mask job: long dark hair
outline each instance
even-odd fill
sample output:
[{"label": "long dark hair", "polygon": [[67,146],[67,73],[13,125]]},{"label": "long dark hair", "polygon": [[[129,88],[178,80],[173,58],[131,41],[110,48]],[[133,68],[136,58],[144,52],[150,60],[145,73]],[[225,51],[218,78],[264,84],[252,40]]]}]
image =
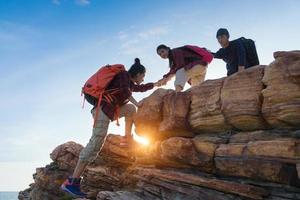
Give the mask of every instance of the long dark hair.
[{"label": "long dark hair", "polygon": [[132,78],[133,76],[133,78],[137,76],[137,74],[140,74],[138,73],[142,74],[146,72],[146,68],[142,65],[141,66],[140,60],[139,58],[135,58],[135,62],[134,63],[130,68],[128,71],[128,73],[129,73]]},{"label": "long dark hair", "polygon": [[173,64],[173,58],[171,52],[171,48],[165,45],[165,44],[161,44],[157,47],[156,52],[157,50],[157,54],[159,50],[162,49],[168,50],[169,53],[168,57],[169,63],[169,67],[172,68]]}]

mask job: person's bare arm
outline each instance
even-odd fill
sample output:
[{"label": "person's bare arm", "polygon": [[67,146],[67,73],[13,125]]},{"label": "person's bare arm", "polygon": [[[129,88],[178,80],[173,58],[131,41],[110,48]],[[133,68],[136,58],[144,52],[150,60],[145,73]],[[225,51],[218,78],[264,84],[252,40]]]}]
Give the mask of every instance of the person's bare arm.
[{"label": "person's bare arm", "polygon": [[243,71],[245,68],[245,66],[238,66],[238,71]]},{"label": "person's bare arm", "polygon": [[170,81],[175,75],[176,74],[171,74],[167,77],[163,78],[158,81],[159,84],[162,85],[166,85],[168,81]]},{"label": "person's bare arm", "polygon": [[127,99],[137,107],[139,107],[139,104],[138,103],[133,96],[131,96]]}]

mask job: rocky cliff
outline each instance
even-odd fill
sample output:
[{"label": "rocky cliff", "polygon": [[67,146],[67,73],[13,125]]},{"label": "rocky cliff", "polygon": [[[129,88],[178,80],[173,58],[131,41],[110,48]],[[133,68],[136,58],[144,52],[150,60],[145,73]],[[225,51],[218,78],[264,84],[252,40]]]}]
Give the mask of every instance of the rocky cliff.
[{"label": "rocky cliff", "polygon": [[[271,200],[300,199],[300,51],[291,52],[276,52],[274,62],[267,66],[257,66],[225,78],[206,81],[200,85],[182,93],[175,93],[171,90],[158,89],[145,99],[136,116],[136,132],[152,141],[148,146],[136,143],[129,148],[123,148],[119,146],[121,136],[109,135],[101,152],[95,161],[88,166],[84,173],[83,190],[88,193],[90,199],[138,200],[143,199],[155,200],[194,199],[230,200],[235,199],[267,199]],[[57,147],[50,155],[53,161],[45,167],[37,168],[34,178],[34,182],[27,190],[20,192],[19,199],[45,200],[60,199],[71,199],[59,191],[59,186],[68,175],[73,171],[80,151],[83,147],[73,142],[67,142]]]}]

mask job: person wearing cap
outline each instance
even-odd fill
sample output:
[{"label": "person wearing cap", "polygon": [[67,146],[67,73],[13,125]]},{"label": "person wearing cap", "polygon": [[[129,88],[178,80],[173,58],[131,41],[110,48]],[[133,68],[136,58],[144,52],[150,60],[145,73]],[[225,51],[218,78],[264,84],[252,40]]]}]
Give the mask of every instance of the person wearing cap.
[{"label": "person wearing cap", "polygon": [[219,49],[216,53],[212,53],[214,56],[214,58],[223,59],[223,60],[226,64],[227,72],[227,76],[229,76],[239,71],[241,71],[245,69],[250,67],[248,63],[247,62],[246,55],[246,51],[241,40],[237,40],[229,41],[229,37],[230,37],[228,30],[224,28],[220,28],[217,32],[216,37],[222,48]]}]

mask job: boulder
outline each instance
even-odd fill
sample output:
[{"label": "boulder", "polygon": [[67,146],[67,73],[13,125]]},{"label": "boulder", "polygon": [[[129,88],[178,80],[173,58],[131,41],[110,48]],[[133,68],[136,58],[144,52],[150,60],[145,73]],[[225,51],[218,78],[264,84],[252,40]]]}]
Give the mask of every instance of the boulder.
[{"label": "boulder", "polygon": [[75,167],[77,163],[78,159],[80,153],[83,148],[83,146],[77,143],[71,141],[60,145],[54,149],[50,155],[51,159],[57,163],[59,165],[60,169],[66,169],[72,171]]},{"label": "boulder", "polygon": [[172,191],[179,192],[185,194],[182,198],[174,197],[169,199],[216,199],[220,200],[235,199],[240,199],[239,197],[237,196],[226,195],[223,193],[219,193],[222,192],[229,193],[234,195],[238,195],[245,198],[240,198],[243,199],[264,199],[263,197],[267,196],[268,192],[262,188],[251,185],[222,180],[217,179],[213,177],[207,177],[199,175],[170,170],[141,168],[137,168],[134,172],[135,176],[151,182],[155,185],[159,185],[162,189],[165,188],[171,189]]},{"label": "boulder", "polygon": [[159,126],[163,118],[163,112],[162,114],[163,104],[163,97],[168,94],[172,92],[174,90],[158,89],[155,91],[149,96],[143,99],[143,103],[141,107],[139,107],[135,116],[135,125],[136,129],[135,130],[138,134],[142,136],[155,137],[158,133]]},{"label": "boulder", "polygon": [[99,166],[88,166],[85,171],[83,176],[84,178],[82,184],[82,189],[87,192],[88,196],[91,197],[96,197],[99,191],[107,190],[111,191],[120,189],[122,187],[123,183],[123,178],[122,174],[124,173],[125,169],[126,168],[119,167],[115,167],[103,165],[101,166],[97,165]]},{"label": "boulder", "polygon": [[274,182],[291,185],[297,185],[298,179],[297,175],[297,171],[295,165],[265,159],[261,158],[236,157],[220,157],[216,156],[214,160],[217,171],[218,174],[226,176],[241,177],[245,177],[254,180],[261,180]]},{"label": "boulder", "polygon": [[[228,176],[237,176],[250,178],[256,180],[263,180],[280,183],[294,185],[298,184],[299,180],[296,175],[296,165],[300,158],[300,140],[299,138],[276,135],[272,138],[271,132],[263,131],[257,131],[252,133],[248,132],[235,134],[229,141],[238,143],[219,144],[215,151],[215,155],[214,160],[217,173]],[[295,136],[294,134],[290,134],[290,136]]]},{"label": "boulder", "polygon": [[33,176],[34,181],[35,183],[31,185],[30,198],[31,200],[50,199],[61,199],[66,196],[65,195],[60,189],[61,184],[65,181],[66,178],[70,175],[68,171],[60,169],[57,163],[53,162],[52,163],[48,165],[45,167],[38,168],[37,167],[36,172]]},{"label": "boulder", "polygon": [[190,131],[189,130],[187,124],[188,124],[187,117],[189,111],[190,103],[190,93],[188,92],[177,92],[177,94],[174,90],[174,92],[168,94],[163,97],[163,120],[160,124],[159,130],[164,138],[180,136],[192,137],[195,135]]},{"label": "boulder", "polygon": [[300,52],[294,51],[292,52],[275,52],[276,59],[265,69],[265,73],[263,79],[263,83],[267,86],[262,92],[264,98],[262,108],[262,113],[267,122],[274,128],[279,128],[300,129]]},{"label": "boulder", "polygon": [[236,143],[222,144],[217,148],[216,152],[216,156],[236,156],[257,157],[264,157],[270,160],[278,160],[285,159],[291,163],[295,162],[300,159],[300,139],[292,138],[275,138],[277,139],[258,141],[250,141],[247,143]]},{"label": "boulder", "polygon": [[18,195],[18,199],[21,200],[30,200],[30,194],[32,191],[32,186],[35,184],[30,184],[30,187],[24,190],[25,191],[20,191]]},{"label": "boulder", "polygon": [[134,165],[154,166],[159,167],[165,167],[184,168],[191,168],[191,167],[187,161],[187,163],[179,162],[174,159],[170,157],[170,159],[165,159],[167,158],[163,156],[162,151],[162,141],[156,141],[150,145],[143,147],[141,146],[135,149],[135,160]]},{"label": "boulder", "polygon": [[251,141],[264,141],[273,140],[279,138],[300,138],[300,131],[291,131],[283,129],[272,129],[270,130],[260,130],[248,132],[239,132],[233,135],[229,138],[229,142],[232,143],[247,143]]},{"label": "boulder", "polygon": [[199,144],[197,147],[197,151],[194,145],[192,140],[190,139],[179,137],[173,137],[162,142],[161,145],[161,155],[162,159],[166,160],[170,160],[190,165],[201,169],[205,171],[211,171],[213,167],[213,154],[214,148],[210,146],[209,150],[204,148],[210,145]]},{"label": "boulder", "polygon": [[288,138],[278,138],[278,139],[266,141],[261,141],[249,142],[247,145],[247,152],[248,156],[260,156],[277,158],[281,158],[286,159],[295,160],[295,161],[300,159],[300,139]]},{"label": "boulder", "polygon": [[225,78],[213,80],[208,80],[197,86],[191,88],[191,102],[189,116],[189,121],[190,125],[194,131],[194,132],[199,133],[219,133],[224,132],[231,129],[231,126],[226,122],[223,114],[221,108],[222,107],[221,102],[221,98],[220,96],[223,85]]},{"label": "boulder", "polygon": [[264,87],[262,80],[264,74],[264,70],[265,66],[256,66],[234,74],[226,78],[224,82],[223,87],[221,91],[221,95],[222,113],[224,114],[226,121],[238,130],[249,131],[264,129],[268,127],[264,120],[261,114],[262,98],[262,91]]}]

